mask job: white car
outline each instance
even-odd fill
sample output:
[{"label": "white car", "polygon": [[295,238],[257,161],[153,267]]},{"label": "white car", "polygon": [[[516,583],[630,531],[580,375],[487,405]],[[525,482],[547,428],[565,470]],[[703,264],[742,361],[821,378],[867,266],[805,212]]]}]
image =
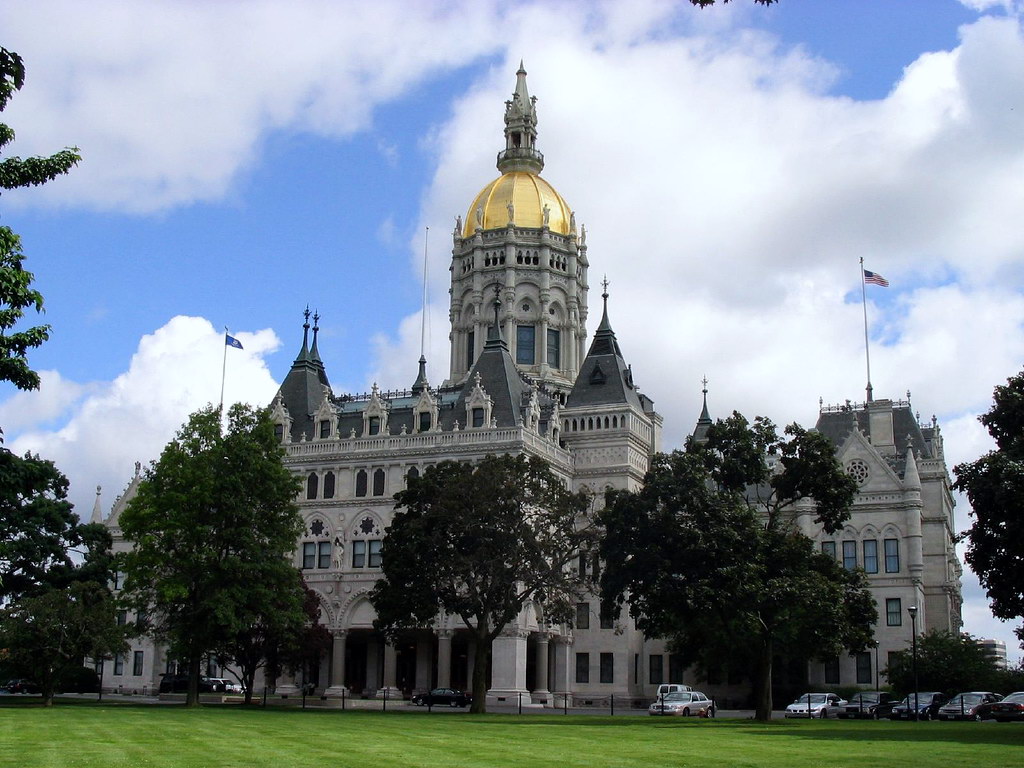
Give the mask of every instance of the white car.
[{"label": "white car", "polygon": [[784,714],[786,718],[807,718],[811,717],[824,718],[828,717],[830,707],[835,708],[844,706],[848,703],[837,695],[830,693],[807,693],[799,697],[787,707]]},{"label": "white car", "polygon": [[225,678],[209,678],[210,682],[215,684],[214,686],[214,690],[221,691],[228,694],[240,694],[243,692],[241,686],[235,681]]},{"label": "white car", "polygon": [[660,699],[651,704],[649,708],[649,714],[653,716],[664,715],[713,717],[715,708],[713,700],[709,699],[704,693],[690,690],[667,693]]}]

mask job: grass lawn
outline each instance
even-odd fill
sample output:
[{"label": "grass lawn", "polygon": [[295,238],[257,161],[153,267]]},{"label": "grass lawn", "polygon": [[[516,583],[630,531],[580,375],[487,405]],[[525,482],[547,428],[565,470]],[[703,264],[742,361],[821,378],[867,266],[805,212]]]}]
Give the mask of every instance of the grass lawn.
[{"label": "grass lawn", "polygon": [[968,723],[907,723],[860,721],[775,721],[766,725],[746,721],[543,715],[482,715],[443,713],[268,709],[211,706],[189,711],[181,707],[59,702],[49,710],[23,702],[0,707],[0,765],[27,768],[74,766],[112,768],[130,767],[307,768],[378,768],[548,766],[588,768],[690,766],[698,767],[871,768],[878,766],[954,766],[958,768],[1005,768],[1024,765],[1024,724]]}]

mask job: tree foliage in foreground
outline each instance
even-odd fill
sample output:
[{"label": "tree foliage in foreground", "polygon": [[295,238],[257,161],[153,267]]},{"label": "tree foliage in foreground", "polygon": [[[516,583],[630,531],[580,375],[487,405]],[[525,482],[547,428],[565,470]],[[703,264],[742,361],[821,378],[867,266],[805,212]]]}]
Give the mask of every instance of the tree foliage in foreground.
[{"label": "tree foliage in foreground", "polygon": [[[985,690],[1009,692],[1005,687],[1007,680],[1007,672],[997,667],[994,656],[986,649],[979,645],[977,639],[966,633],[956,634],[946,631],[932,630],[919,636],[917,640],[917,661],[918,691],[939,691],[951,695],[962,691]],[[890,654],[888,666],[884,673],[892,686],[899,692],[909,693],[914,691],[913,649],[909,648]]]},{"label": "tree foliage in foreground", "polygon": [[473,674],[473,712],[486,712],[486,673],[493,640],[518,617],[528,601],[540,607],[546,620],[554,622],[569,621],[583,587],[583,577],[568,564],[594,541],[594,532],[585,515],[590,502],[583,493],[570,493],[544,460],[536,457],[488,455],[475,466],[449,460],[430,467],[420,478],[410,478],[408,488],[396,495],[396,513],[382,545],[382,577],[370,595],[378,616],[375,626],[393,636],[406,629],[431,625],[440,613],[459,617],[475,638],[476,650]]},{"label": "tree foliage in foreground", "polygon": [[627,602],[638,627],[649,636],[668,637],[674,650],[706,672],[723,666],[748,673],[753,683],[757,719],[769,719],[772,707],[772,663],[777,654],[824,659],[869,647],[877,614],[862,573],[844,570],[834,558],[824,555],[793,524],[797,504],[813,506],[816,521],[828,534],[839,530],[848,518],[856,487],[837,462],[829,440],[792,424],[781,438],[771,422],[760,417],[752,424],[738,413],[708,429],[706,444],[690,443],[685,450],[656,456],[640,492],[612,492],[598,518],[605,531],[600,550],[605,566],[601,576],[602,595],[607,608]]},{"label": "tree foliage in foreground", "polygon": [[[34,276],[23,267],[24,258],[18,236],[8,227],[0,225],[0,380],[9,381],[20,389],[36,389],[39,385],[39,375],[28,366],[27,352],[38,347],[49,338],[50,326],[45,324],[14,331],[28,309],[43,311],[43,296],[31,286]],[[8,157],[0,160],[0,189],[12,189],[43,184],[69,171],[81,159],[76,148],[67,148],[48,157]],[[0,47],[0,113],[4,110],[13,94],[25,84],[25,68],[22,58],[15,53]],[[15,132],[7,125],[0,122],[0,151],[15,139]]]},{"label": "tree foliage in foreground", "polygon": [[267,412],[236,403],[229,411],[227,431],[222,433],[220,410],[211,406],[192,415],[147,473],[120,518],[121,529],[134,548],[125,556],[125,594],[137,609],[147,611],[156,637],[168,641],[170,653],[184,662],[190,677],[187,702],[197,704],[201,658],[248,628],[252,619],[250,595],[257,585],[287,583],[287,573],[295,570],[289,560],[302,526],[295,502],[299,483],[282,464],[282,450]]},{"label": "tree foliage in foreground", "polygon": [[[957,479],[953,487],[966,494],[971,506],[972,525],[965,535],[968,543],[965,559],[977,575],[988,596],[993,614],[999,618],[1008,620],[1024,618],[1024,371],[995,389],[993,408],[978,418],[996,442],[996,448],[973,462],[958,465],[953,469]],[[1015,630],[1024,648],[1024,626]]]},{"label": "tree foliage in foreground", "polygon": [[100,658],[127,650],[126,627],[117,626],[115,603],[106,585],[90,581],[79,581],[64,589],[51,589],[34,596],[21,599],[0,611],[0,648],[4,648],[6,666],[40,686],[45,706],[51,706],[58,682],[80,668],[84,658]]}]

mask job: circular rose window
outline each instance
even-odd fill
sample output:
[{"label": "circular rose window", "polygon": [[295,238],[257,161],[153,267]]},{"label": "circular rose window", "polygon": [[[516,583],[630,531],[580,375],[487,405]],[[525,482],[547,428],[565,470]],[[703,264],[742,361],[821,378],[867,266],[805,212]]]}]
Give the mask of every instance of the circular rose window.
[{"label": "circular rose window", "polygon": [[869,477],[869,469],[867,464],[861,459],[852,459],[847,466],[847,473],[860,485],[864,485]]}]

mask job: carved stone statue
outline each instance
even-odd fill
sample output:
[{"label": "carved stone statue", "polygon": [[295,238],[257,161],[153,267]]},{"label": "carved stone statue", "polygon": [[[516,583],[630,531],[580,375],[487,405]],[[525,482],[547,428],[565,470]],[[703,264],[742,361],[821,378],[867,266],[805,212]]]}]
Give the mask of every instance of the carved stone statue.
[{"label": "carved stone statue", "polygon": [[514,206],[511,200],[507,203],[507,211],[508,215],[509,223],[510,224],[514,223]]},{"label": "carved stone statue", "polygon": [[549,227],[550,213],[550,207],[546,202],[542,209],[543,217],[543,227]]},{"label": "carved stone statue", "polygon": [[457,215],[455,218],[455,231],[454,229],[456,235],[460,235],[463,229],[463,225],[461,215]]}]

